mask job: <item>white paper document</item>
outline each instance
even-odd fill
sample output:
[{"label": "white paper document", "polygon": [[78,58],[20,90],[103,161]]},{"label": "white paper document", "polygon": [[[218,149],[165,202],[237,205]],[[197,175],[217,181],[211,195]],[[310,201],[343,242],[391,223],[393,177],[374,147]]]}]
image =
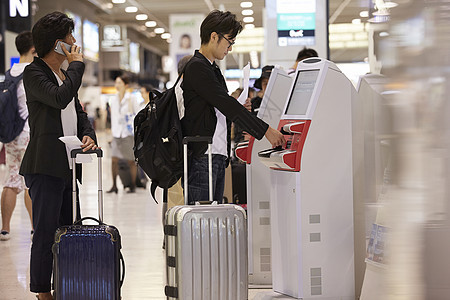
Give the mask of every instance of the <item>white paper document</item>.
[{"label": "white paper document", "polygon": [[250,63],[246,63],[248,64],[243,68],[243,90],[239,97],[238,96],[238,101],[243,105],[244,105],[246,100],[248,97],[249,82],[250,70]]},{"label": "white paper document", "polygon": [[[70,157],[70,154],[71,150],[76,149],[81,149],[81,145],[83,144],[80,139],[76,136],[62,136],[64,137],[59,137],[60,140],[65,143],[69,157]],[[92,159],[91,155],[77,155],[76,162],[79,163],[88,163],[92,162]],[[69,159],[69,163],[71,166],[71,159]]]}]

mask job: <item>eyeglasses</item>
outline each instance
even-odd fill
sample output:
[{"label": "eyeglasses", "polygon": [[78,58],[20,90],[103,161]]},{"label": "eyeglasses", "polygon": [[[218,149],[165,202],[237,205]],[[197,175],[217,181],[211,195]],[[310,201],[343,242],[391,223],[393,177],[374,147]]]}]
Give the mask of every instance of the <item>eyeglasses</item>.
[{"label": "eyeglasses", "polygon": [[224,38],[229,44],[230,45],[226,48],[230,49],[228,48],[232,47],[235,43],[235,41],[232,41],[227,38],[222,34],[218,32],[217,33],[217,34]]}]

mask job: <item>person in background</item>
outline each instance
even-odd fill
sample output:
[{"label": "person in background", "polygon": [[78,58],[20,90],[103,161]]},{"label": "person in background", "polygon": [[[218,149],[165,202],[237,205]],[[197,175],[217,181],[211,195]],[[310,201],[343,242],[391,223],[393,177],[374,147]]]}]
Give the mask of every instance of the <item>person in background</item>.
[{"label": "person in background", "polygon": [[318,53],[313,49],[304,47],[298,54],[295,62],[291,69],[288,70],[288,74],[290,75],[294,73],[297,68],[298,63],[303,60],[307,58],[316,57],[318,57]]},{"label": "person in background", "polygon": [[[185,114],[181,122],[184,136],[213,136],[213,199],[221,203],[223,199],[225,172],[230,151],[230,132],[231,122],[235,122],[246,131],[258,139],[266,137],[274,147],[283,145],[286,141],[281,133],[253,115],[242,105],[232,97],[228,93],[224,78],[215,60],[222,60],[231,51],[237,35],[242,29],[242,25],[231,12],[225,12],[214,10],[209,13],[200,26],[201,47],[195,53],[186,66],[182,85],[185,108]],[[208,146],[204,143],[193,143],[188,146],[191,152],[188,165],[189,197],[188,201],[190,205],[196,201],[209,200],[208,173],[208,157],[205,152]]]},{"label": "person in background", "polygon": [[[5,144],[6,158],[6,163],[9,173],[1,195],[1,204],[2,226],[0,234],[0,240],[10,240],[10,222],[16,203],[17,195],[24,191],[24,203],[30,217],[32,227],[32,202],[25,184],[23,177],[19,174],[19,170],[21,162],[30,138],[29,132],[30,130],[27,120],[22,131],[12,142]],[[31,32],[26,31],[21,33],[16,37],[15,42],[16,48],[20,56],[19,63],[14,64],[10,71],[11,75],[16,77],[23,73],[26,66],[33,61],[36,54]],[[17,91],[18,105],[21,118],[28,119],[28,110],[26,104],[26,98],[23,80],[18,84]],[[34,232],[32,228],[31,237]]]},{"label": "person in background", "polygon": [[274,67],[273,65],[267,65],[262,68],[262,72],[260,78],[257,79],[254,84],[254,87],[260,90],[261,92],[255,97],[251,99],[251,112],[256,115],[257,115],[260,106],[270,77],[272,71]]},{"label": "person in background", "polygon": [[[24,176],[32,201],[33,224],[35,232],[32,241],[30,265],[30,292],[38,293],[37,297],[41,300],[53,299],[51,292],[51,277],[53,269],[53,261],[52,248],[55,232],[58,227],[72,224],[73,219],[72,182],[72,168],[76,168],[77,179],[81,181],[81,165],[72,166],[72,160],[70,156],[70,150],[59,138],[63,136],[76,136],[81,140],[80,147],[85,150],[97,149],[95,133],[81,105],[77,95],[82,79],[85,67],[81,50],[72,34],[75,25],[72,19],[62,12],[54,12],[46,15],[37,21],[32,30],[33,41],[38,55],[25,69],[23,79],[26,95],[29,114],[30,140],[21,164],[20,174]],[[58,42],[64,42],[71,46],[70,53],[66,48],[62,47],[63,54],[56,52],[55,48]],[[67,71],[61,70],[61,65],[65,60],[69,61]],[[80,218],[79,204],[76,219]]]},{"label": "person in background", "polygon": [[149,93],[155,88],[152,85],[148,84],[143,84],[142,86],[141,84],[140,91],[141,95],[144,100],[144,101],[141,106],[141,110],[146,105],[149,103],[150,99]]},{"label": "person in background", "polygon": [[136,183],[137,167],[135,162],[133,150],[134,142],[134,116],[139,112],[139,106],[137,102],[127,90],[130,83],[130,78],[124,74],[115,78],[115,87],[117,91],[116,97],[112,99],[110,104],[111,110],[111,129],[113,140],[111,144],[112,150],[112,173],[113,185],[106,193],[118,193],[117,182],[117,177],[119,174],[119,159],[124,159],[128,163],[131,175],[131,185],[127,193],[134,193],[136,188]]}]

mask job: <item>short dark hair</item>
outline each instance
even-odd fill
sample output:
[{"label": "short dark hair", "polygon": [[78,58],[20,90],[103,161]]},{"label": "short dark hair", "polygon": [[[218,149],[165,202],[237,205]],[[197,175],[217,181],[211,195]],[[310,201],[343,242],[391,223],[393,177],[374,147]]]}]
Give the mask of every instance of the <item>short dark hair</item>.
[{"label": "short dark hair", "polygon": [[119,78],[124,82],[125,86],[126,85],[130,84],[131,80],[131,79],[128,75],[124,74],[121,75],[116,77]]},{"label": "short dark hair", "polygon": [[304,59],[312,57],[318,57],[318,53],[313,49],[311,48],[307,48],[305,47],[298,53],[296,61],[298,62]]},{"label": "short dark hair", "polygon": [[41,58],[48,54],[52,49],[56,40],[65,38],[69,34],[73,31],[74,27],[74,21],[65,14],[57,11],[55,11],[46,15],[37,21],[37,22],[33,27],[32,32],[33,40],[37,54]]},{"label": "short dark hair", "polygon": [[[216,32],[223,35],[228,34],[230,39],[235,38],[243,29],[241,21],[236,20],[236,15],[228,11],[224,12],[217,10],[212,10],[208,15],[203,21],[200,28],[201,45],[207,44],[210,40],[211,32]],[[221,39],[223,37],[219,35],[219,42]]]},{"label": "short dark hair", "polygon": [[143,88],[148,92],[149,92],[155,89],[151,84],[143,84],[142,83],[141,88]]},{"label": "short dark hair", "polygon": [[33,41],[31,31],[24,31],[20,33],[16,36],[15,42],[16,48],[20,55],[26,54],[34,45],[33,46]]}]

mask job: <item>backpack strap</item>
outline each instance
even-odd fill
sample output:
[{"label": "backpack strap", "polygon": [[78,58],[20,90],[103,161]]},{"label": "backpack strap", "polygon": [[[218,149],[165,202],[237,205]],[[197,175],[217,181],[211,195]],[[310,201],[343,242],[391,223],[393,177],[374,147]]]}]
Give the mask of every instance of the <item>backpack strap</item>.
[{"label": "backpack strap", "polygon": [[158,204],[157,199],[156,201],[155,193],[157,186],[158,186],[156,182],[152,181],[150,189],[151,195],[156,203]]},{"label": "backpack strap", "polygon": [[11,69],[9,69],[5,74],[5,81],[9,81],[11,85],[11,83],[12,83],[16,85],[23,79],[23,72],[19,75],[14,77],[14,76],[11,75]]},{"label": "backpack strap", "polygon": [[[152,181],[152,183],[150,189],[151,195],[156,203],[157,205],[158,203],[155,196],[156,189],[158,186],[158,184]],[[163,189],[163,203],[167,203],[168,201],[168,188],[166,187],[164,188]]]}]

